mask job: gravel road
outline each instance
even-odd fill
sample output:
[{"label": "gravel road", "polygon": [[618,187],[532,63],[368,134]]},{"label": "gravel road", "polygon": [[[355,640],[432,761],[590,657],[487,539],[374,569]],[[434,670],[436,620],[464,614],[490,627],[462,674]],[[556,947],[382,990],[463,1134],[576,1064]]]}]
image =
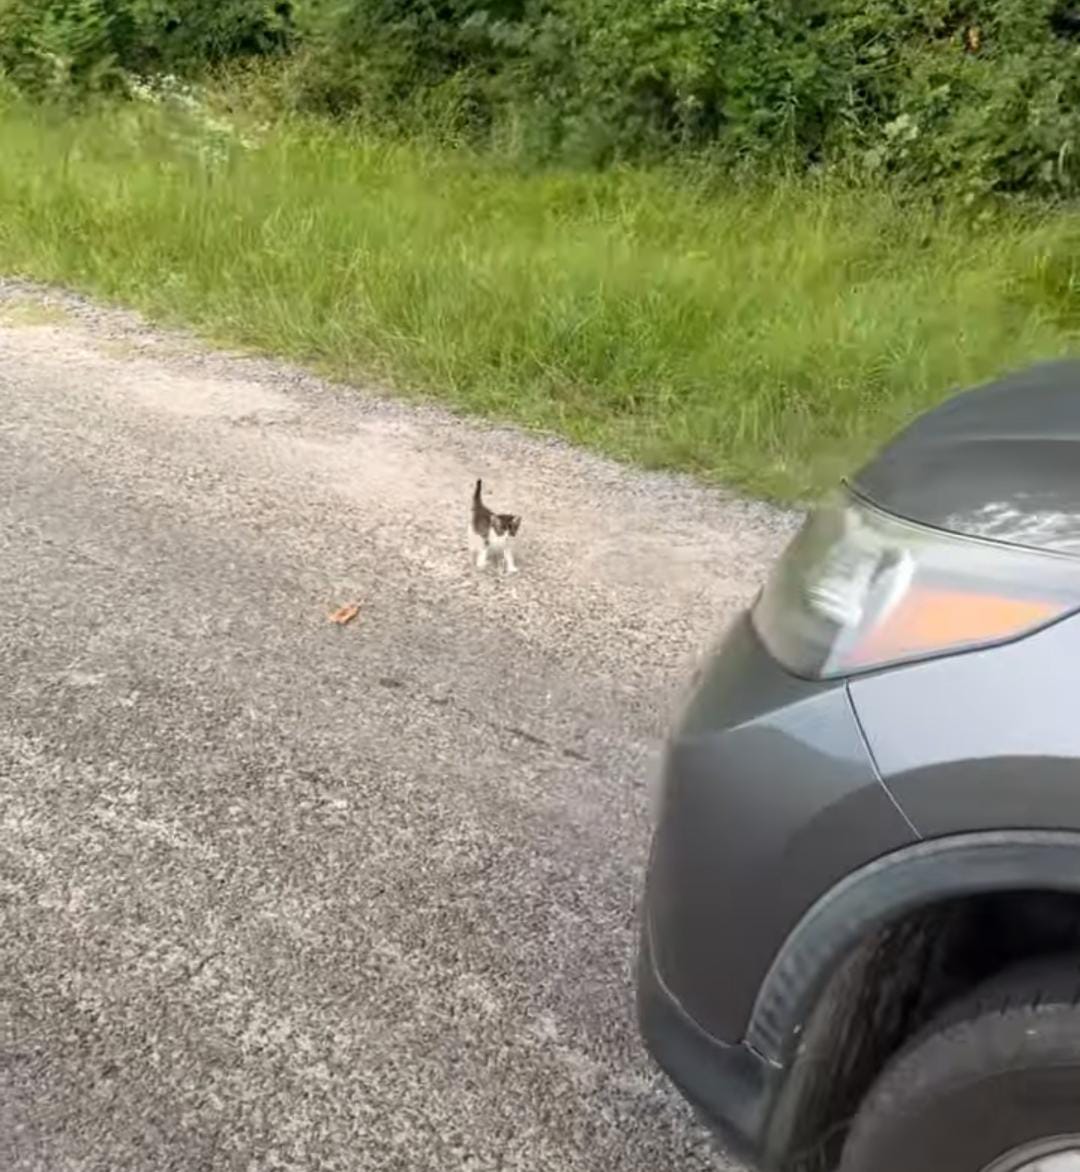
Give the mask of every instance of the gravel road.
[{"label": "gravel road", "polygon": [[[337,386],[268,360],[222,353],[66,296],[4,282],[0,294],[0,1165],[6,1172],[264,1170],[656,1172],[729,1168],[642,1054],[633,1025],[631,970],[637,896],[647,844],[646,770],[688,666],[753,590],[792,523],[787,516],[677,478],[628,470],[560,444]],[[477,573],[465,553],[466,502],[479,474],[494,505],[523,513],[518,576]],[[334,607],[356,601],[360,615],[345,628],[326,621]]]}]

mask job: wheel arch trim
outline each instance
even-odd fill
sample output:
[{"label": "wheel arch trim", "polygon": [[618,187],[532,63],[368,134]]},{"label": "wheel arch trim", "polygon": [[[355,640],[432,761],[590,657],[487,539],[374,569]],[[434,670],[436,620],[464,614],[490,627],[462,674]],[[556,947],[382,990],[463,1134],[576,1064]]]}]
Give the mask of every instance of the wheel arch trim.
[{"label": "wheel arch trim", "polygon": [[1007,890],[1053,890],[1080,895],[1080,832],[1020,830],[971,833],[918,842],[889,854],[848,875],[816,901],[794,927],[775,956],[757,994],[744,1041],[773,1066],[787,1066],[804,1024],[838,966],[867,935],[910,911],[949,899]]}]

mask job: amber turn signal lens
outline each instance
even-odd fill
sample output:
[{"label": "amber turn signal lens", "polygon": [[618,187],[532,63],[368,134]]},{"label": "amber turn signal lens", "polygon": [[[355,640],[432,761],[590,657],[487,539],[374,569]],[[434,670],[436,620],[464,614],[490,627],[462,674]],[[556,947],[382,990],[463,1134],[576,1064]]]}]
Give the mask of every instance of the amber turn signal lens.
[{"label": "amber turn signal lens", "polygon": [[970,645],[983,645],[1020,635],[1050,620],[1063,611],[1061,603],[1044,600],[1012,598],[964,591],[915,586],[844,656],[844,665],[853,668]]}]

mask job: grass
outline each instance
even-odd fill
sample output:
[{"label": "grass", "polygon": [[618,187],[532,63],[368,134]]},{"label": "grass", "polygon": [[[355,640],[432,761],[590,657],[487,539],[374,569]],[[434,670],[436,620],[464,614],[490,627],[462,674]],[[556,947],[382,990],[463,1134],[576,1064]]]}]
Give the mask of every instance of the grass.
[{"label": "grass", "polygon": [[208,336],[303,360],[346,379],[379,378],[403,393],[429,394],[458,409],[561,433],[574,441],[650,466],[678,468],[785,501],[818,492],[910,416],[955,388],[1033,359],[1076,351],[1080,324],[1080,218],[1074,213],[969,215],[877,191],[806,181],[757,190],[726,189],[706,173],[631,170],[600,174],[521,174],[501,163],[314,123],[276,123],[251,147],[213,120],[137,105],[65,118],[8,103],[0,111],[0,271],[64,284],[138,307],[157,319],[186,322]]}]

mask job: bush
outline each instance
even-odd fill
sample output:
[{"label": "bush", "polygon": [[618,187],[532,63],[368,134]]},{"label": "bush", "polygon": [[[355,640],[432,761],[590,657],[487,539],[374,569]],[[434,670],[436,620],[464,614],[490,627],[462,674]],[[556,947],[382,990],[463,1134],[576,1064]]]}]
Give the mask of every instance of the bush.
[{"label": "bush", "polygon": [[732,166],[772,167],[845,166],[961,188],[974,196],[993,191],[1075,195],[1080,177],[1076,160],[1080,123],[1080,14],[1067,11],[1055,0],[656,0],[300,0],[296,10],[306,57],[295,76],[303,103],[336,114],[355,112],[389,123],[440,107],[456,131],[482,141],[509,140],[533,158],[597,164],[690,148],[716,151]]},{"label": "bush", "polygon": [[830,168],[933,185],[976,198],[997,193],[1071,197],[1080,190],[1080,2],[1074,0],[304,0],[0,0],[0,70],[34,93],[83,93],[120,86],[125,72],[186,72],[246,57],[293,52],[279,85],[290,105],[339,117],[360,117],[384,129],[418,129],[511,151],[533,161],[596,166],[687,152],[713,152],[727,168],[762,172]]},{"label": "bush", "polygon": [[126,74],[186,73],[241,56],[280,51],[286,45],[290,14],[288,4],[263,0],[97,0],[0,0],[0,71],[35,96],[73,97],[120,88]]}]

